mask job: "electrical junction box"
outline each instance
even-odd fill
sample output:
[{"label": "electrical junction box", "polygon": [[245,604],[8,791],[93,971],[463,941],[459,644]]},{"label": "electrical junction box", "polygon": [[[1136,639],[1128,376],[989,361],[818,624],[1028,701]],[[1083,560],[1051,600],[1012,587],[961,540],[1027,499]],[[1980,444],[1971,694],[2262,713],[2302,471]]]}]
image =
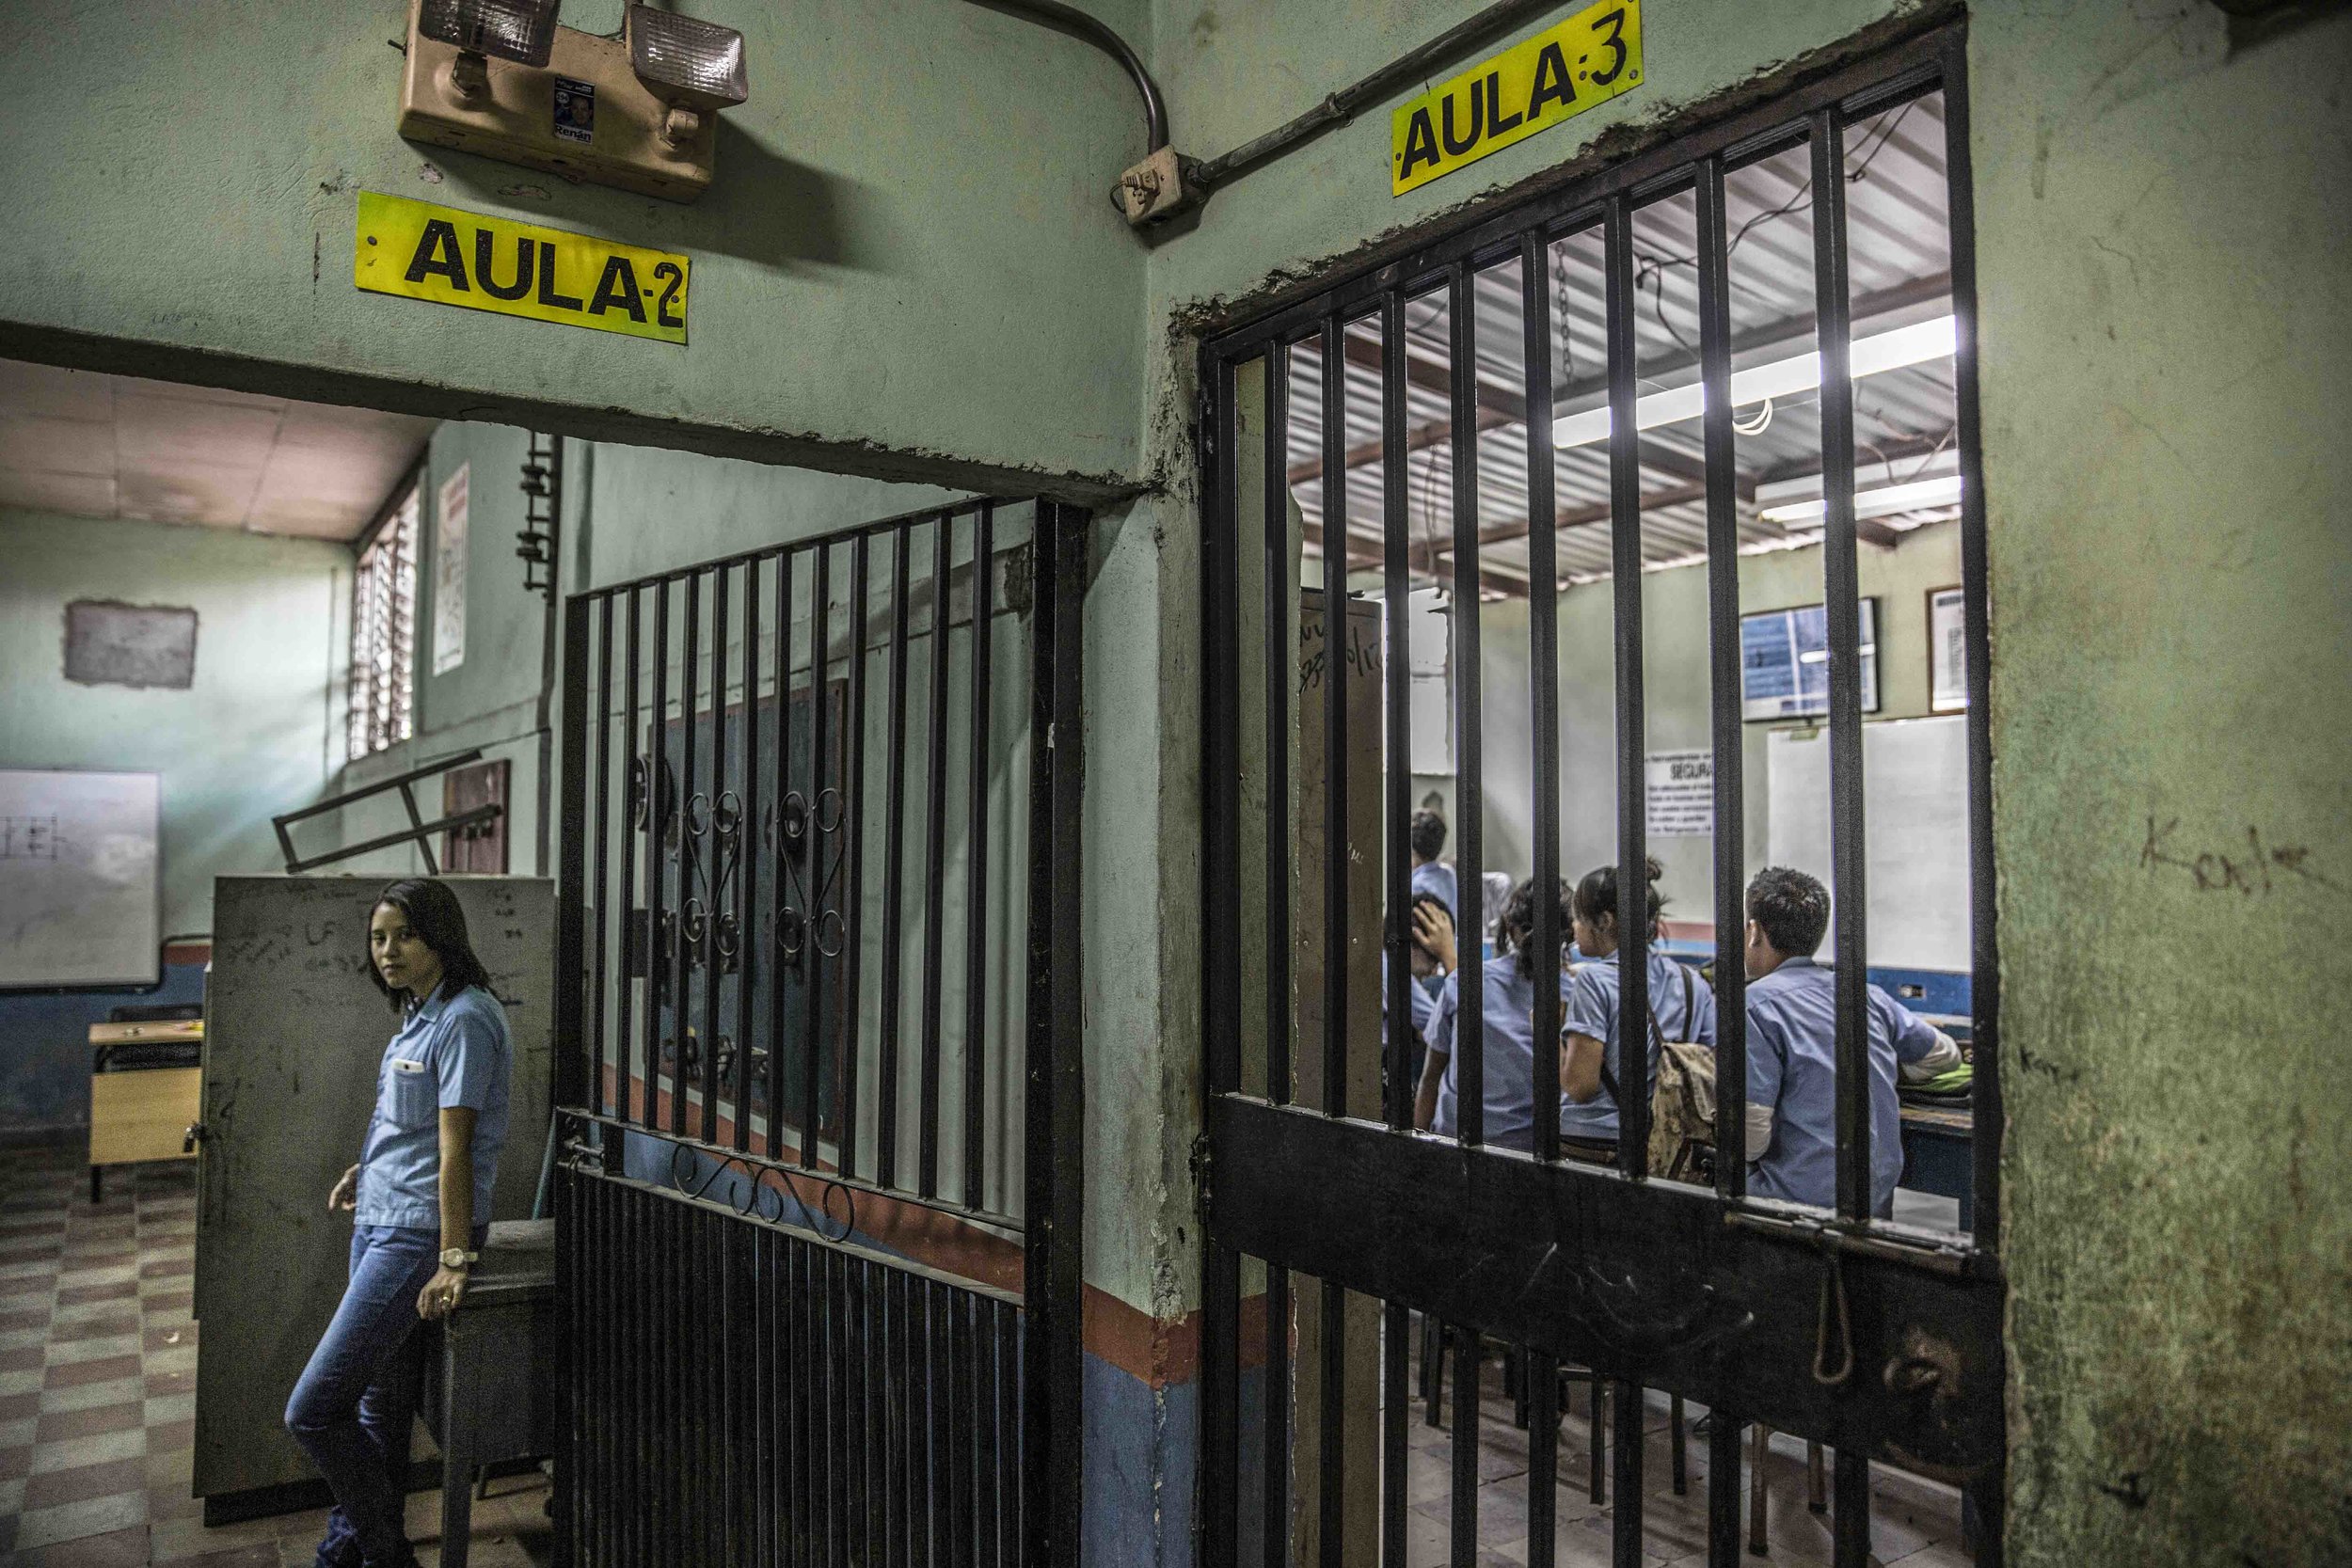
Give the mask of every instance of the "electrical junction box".
[{"label": "electrical junction box", "polygon": [[699,198],[713,179],[717,116],[709,113],[675,147],[664,135],[669,107],[632,71],[628,41],[557,25],[547,67],[536,68],[495,57],[486,59],[486,77],[469,91],[462,82],[456,46],[422,37],[417,25],[419,0],[411,0],[398,127],[403,137],[547,171],[572,182],[589,182],[687,204]]}]

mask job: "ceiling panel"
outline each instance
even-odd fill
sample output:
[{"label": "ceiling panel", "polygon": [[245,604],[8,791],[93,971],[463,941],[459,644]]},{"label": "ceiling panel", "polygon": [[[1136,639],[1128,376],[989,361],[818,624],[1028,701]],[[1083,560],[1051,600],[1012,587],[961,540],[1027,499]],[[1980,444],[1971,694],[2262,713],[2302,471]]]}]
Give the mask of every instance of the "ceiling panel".
[{"label": "ceiling panel", "polygon": [[343,540],[358,536],[421,453],[436,421],[365,409],[308,404],[247,393],[0,360],[0,505],[98,518],[121,517]]}]

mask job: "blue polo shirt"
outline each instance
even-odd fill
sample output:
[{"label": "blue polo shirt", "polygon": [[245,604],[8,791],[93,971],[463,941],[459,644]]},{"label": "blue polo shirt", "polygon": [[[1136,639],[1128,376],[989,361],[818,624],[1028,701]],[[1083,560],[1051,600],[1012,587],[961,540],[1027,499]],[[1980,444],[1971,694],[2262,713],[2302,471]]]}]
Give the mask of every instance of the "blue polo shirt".
[{"label": "blue polo shirt", "polygon": [[[1805,957],[1789,960],[1746,988],[1748,1104],[1773,1110],[1773,1134],[1764,1155],[1749,1166],[1749,1194],[1832,1209],[1836,1199],[1835,971]],[[1936,1031],[1875,985],[1867,990],[1870,1094],[1872,1212],[1886,1210],[1903,1167],[1897,1081],[1899,1062],[1915,1062],[1935,1047]]]},{"label": "blue polo shirt", "polygon": [[[1437,1000],[1429,986],[1418,977],[1412,977],[1406,987],[1414,1033],[1422,1042],[1428,1039],[1430,1025],[1437,1009]],[[1388,1042],[1388,1005],[1391,992],[1386,951],[1381,958],[1382,1045],[1384,1052]]]},{"label": "blue polo shirt", "polygon": [[[1482,968],[1484,1140],[1488,1144],[1533,1151],[1534,1084],[1533,1001],[1535,980],[1520,974],[1512,956],[1490,958]],[[1448,1053],[1432,1126],[1436,1132],[1452,1136],[1459,1131],[1456,1080],[1460,1057],[1454,1046],[1459,1009],[1459,971],[1445,978],[1426,1034],[1430,1049]]]},{"label": "blue polo shirt", "polygon": [[1459,917],[1455,871],[1452,865],[1439,863],[1432,863],[1413,867],[1410,875],[1410,893],[1412,896],[1434,895],[1443,903],[1449,914],[1458,922]]},{"label": "blue polo shirt", "polygon": [[441,991],[407,1012],[405,1023],[389,1043],[379,1067],[378,1095],[364,1143],[354,1221],[365,1225],[438,1229],[440,1223],[438,1113],[442,1108],[469,1107],[477,1113],[472,1147],[474,1168],[474,1223],[477,1228],[488,1222],[497,1164],[508,1127],[511,1049],[502,1004],[481,987],[469,987],[452,997]]},{"label": "blue polo shirt", "polygon": [[[1617,955],[1581,963],[1573,970],[1563,1017],[1563,1029],[1602,1041],[1610,1078],[1624,1085],[1619,1040],[1621,976]],[[1666,1039],[1699,1042],[1712,1048],[1716,1039],[1716,1005],[1710,988],[1693,973],[1690,974],[1688,1012],[1684,1000],[1684,966],[1652,948],[1645,956],[1649,1006]],[[1617,1102],[1605,1085],[1595,1099],[1580,1105],[1563,1097],[1560,1129],[1564,1135],[1597,1140],[1615,1139],[1619,1126]],[[1645,1044],[1645,1086],[1654,1088],[1658,1053],[1645,1022],[1638,1021]]]}]

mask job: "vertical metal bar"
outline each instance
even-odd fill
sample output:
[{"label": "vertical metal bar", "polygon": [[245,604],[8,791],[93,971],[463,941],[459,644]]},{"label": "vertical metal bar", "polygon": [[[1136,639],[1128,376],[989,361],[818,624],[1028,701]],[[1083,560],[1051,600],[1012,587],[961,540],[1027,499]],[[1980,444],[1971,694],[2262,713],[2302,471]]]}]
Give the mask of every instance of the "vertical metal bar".
[{"label": "vertical metal bar", "polygon": [[1485,1142],[1483,998],[1485,911],[1483,893],[1483,673],[1481,669],[1477,346],[1474,279],[1467,262],[1455,262],[1448,273],[1454,558],[1452,622],[1455,736],[1458,949],[1456,1020],[1454,1040],[1458,1138],[1467,1148]]},{"label": "vertical metal bar", "polygon": [[906,1406],[904,1362],[905,1331],[903,1295],[904,1273],[894,1267],[884,1266],[882,1280],[883,1323],[882,1422],[878,1442],[882,1457],[878,1481],[882,1492],[881,1562],[890,1568],[909,1561],[907,1522],[910,1516],[905,1444]]},{"label": "vertical metal bar", "polygon": [[947,745],[947,644],[949,636],[953,513],[942,512],[933,526],[925,857],[926,906],[922,992],[919,1153],[919,1190],[927,1198],[937,1194],[941,1129],[943,969],[945,947],[945,839]]},{"label": "vertical metal bar", "polygon": [[1865,1451],[1842,1446],[1835,1450],[1834,1486],[1833,1568],[1867,1568],[1869,1562],[1870,1504],[1867,1457]]},{"label": "vertical metal bar", "polygon": [[[1381,295],[1379,314],[1382,463],[1385,757],[1384,762],[1383,911],[1386,1044],[1384,1115],[1391,1128],[1410,1127],[1416,1085],[1410,1080],[1414,1057],[1408,831],[1410,811],[1408,471],[1405,439],[1406,418],[1403,299],[1392,291]],[[1386,1303],[1382,1324],[1380,1562],[1400,1568],[1406,1555],[1409,1309],[1397,1303]]]},{"label": "vertical metal bar", "polygon": [[678,900],[672,1016],[675,1042],[672,1077],[672,1132],[685,1136],[691,1132],[687,1113],[690,1092],[688,1039],[691,1012],[691,986],[698,942],[688,912],[696,900],[695,871],[701,853],[692,809],[698,776],[696,749],[699,710],[701,573],[686,574],[681,661],[678,866]]},{"label": "vertical metal bar", "polygon": [[1739,1568],[1742,1545],[1741,1531],[1742,1476],[1741,1447],[1744,1423],[1719,1404],[1712,1404],[1708,1416],[1708,1568]]},{"label": "vertical metal bar", "polygon": [[1001,1342],[996,1325],[1000,1304],[989,1297],[976,1297],[972,1307],[977,1319],[972,1338],[974,1385],[969,1403],[975,1484],[974,1537],[977,1546],[976,1560],[986,1568],[1016,1568],[1000,1562],[998,1535],[1001,1528],[999,1491],[1001,1452],[997,1411],[998,1390],[997,1356]]},{"label": "vertical metal bar", "polygon": [[1291,747],[1294,739],[1290,700],[1297,680],[1297,652],[1291,629],[1296,594],[1289,544],[1288,434],[1290,350],[1279,341],[1267,350],[1264,377],[1262,569],[1264,616],[1265,842],[1266,1091],[1271,1103],[1285,1104],[1293,1099],[1292,1034],[1295,1008],[1292,969]]},{"label": "vertical metal bar", "polygon": [[1835,105],[1811,116],[1811,135],[1824,512],[1823,555],[1829,657],[1829,701],[1836,987],[1836,1197],[1841,1218],[1866,1219],[1871,1211],[1870,1074],[1867,1002],[1867,904],[1859,657],[1860,617],[1854,505],[1853,394],[1850,376],[1849,300],[1843,115]]},{"label": "vertical metal bar", "polygon": [[[1342,323],[1335,314],[1323,321],[1319,345],[1322,391],[1323,623],[1324,643],[1324,832],[1322,967],[1322,1050],[1323,1110],[1333,1117],[1346,1115],[1348,961],[1350,948],[1347,708],[1349,668],[1347,567],[1348,501],[1346,483],[1345,362]],[[1326,1438],[1326,1463],[1336,1460],[1335,1438]],[[1325,1511],[1336,1520],[1335,1500]]]},{"label": "vertical metal bar", "polygon": [[[1971,931],[1973,1243],[1980,1250],[1996,1255],[2001,1247],[2000,1157],[2005,1127],[2001,1050],[1996,886],[1994,859],[1989,691],[1990,582],[1979,391],[1973,182],[1964,40],[1956,38],[1946,46],[1943,71],[1951,296],[1956,319],[1954,388],[1961,483],[1961,536],[1966,714]],[[2005,1558],[2006,1452],[1964,1494],[1974,1510],[1976,1557],[1979,1568],[1999,1568]]]},{"label": "vertical metal bar", "polygon": [[1406,1549],[1407,1466],[1406,1425],[1409,1413],[1408,1370],[1409,1309],[1400,1303],[1384,1303],[1382,1335],[1381,1473],[1379,1561],[1386,1568],[1404,1568]]},{"label": "vertical metal bar", "polygon": [[836,1114],[839,1141],[838,1169],[850,1176],[858,1173],[858,1070],[862,1054],[862,977],[864,797],[866,740],[866,672],[870,594],[868,533],[859,532],[851,546],[850,660],[849,673],[849,712],[845,737],[849,774],[843,816],[846,838],[841,867],[846,910],[844,932],[841,1101]]},{"label": "vertical metal bar", "polygon": [[831,1247],[824,1249],[827,1334],[825,1417],[827,1427],[827,1538],[829,1568],[850,1568],[849,1531],[852,1498],[849,1463],[854,1449],[849,1440],[849,1377],[854,1359],[850,1349],[847,1258]]},{"label": "vertical metal bar", "polygon": [[[883,1563],[883,1470],[876,1456],[880,1424],[877,1413],[886,1370],[883,1312],[875,1263],[862,1256],[854,1260],[856,1334],[851,1426],[849,1435],[855,1500],[853,1555],[861,1564]],[[864,615],[859,616],[862,638]]]},{"label": "vertical metal bar", "polygon": [[831,546],[821,541],[815,546],[812,578],[811,647],[809,700],[811,739],[806,802],[806,924],[803,933],[805,1026],[803,1061],[801,1162],[806,1169],[817,1165],[821,1121],[821,1080],[828,1056],[823,996],[832,968],[821,948],[828,879],[825,865],[828,833],[822,829],[822,804],[832,774],[828,765],[830,632],[829,618]]},{"label": "vertical metal bar", "polygon": [[884,893],[878,1076],[877,1182],[886,1189],[896,1185],[898,1145],[898,1053],[902,990],[903,905],[903,825],[906,789],[906,715],[908,686],[911,524],[901,522],[896,531],[892,586],[887,796],[884,851]]},{"label": "vertical metal bar", "polygon": [[1292,1440],[1290,1427],[1294,1405],[1292,1354],[1294,1311],[1288,1269],[1269,1261],[1266,1265],[1266,1354],[1263,1400],[1262,1495],[1263,1560],[1267,1568],[1290,1568]]},{"label": "vertical metal bar", "polygon": [[723,836],[720,832],[719,803],[726,789],[726,673],[729,629],[729,569],[722,564],[709,573],[712,585],[711,712],[712,752],[705,888],[707,907],[698,960],[704,975],[702,1050],[703,1085],[702,1137],[707,1142],[720,1143],[720,991],[719,919],[725,905]]},{"label": "vertical metal bar", "polygon": [[1977,301],[1968,101],[1963,47],[1947,48],[1944,85],[1951,293],[1956,321],[1954,379],[1961,483],[1961,533],[1969,805],[1968,817],[1972,944],[1973,1237],[1978,1248],[1997,1253],[2000,1240],[1999,1161],[2004,1126],[1999,1035],[1996,883],[1994,861],[1989,694],[1990,590],[1978,379]]},{"label": "vertical metal bar", "polygon": [[960,1289],[945,1289],[942,1297],[947,1309],[950,1396],[948,1407],[954,1417],[945,1454],[949,1481],[952,1549],[948,1559],[954,1568],[975,1568],[977,1558],[976,1462],[977,1457],[975,1350],[971,1327],[972,1296]]},{"label": "vertical metal bar", "polygon": [[[1345,365],[1343,324],[1335,314],[1324,319],[1320,339],[1323,472],[1324,801],[1322,1061],[1323,1108],[1328,1116],[1347,1114],[1350,821],[1348,807],[1347,694],[1350,677],[1349,601],[1346,581],[1349,521],[1346,478]],[[1318,1402],[1320,1551],[1325,1568],[1339,1568],[1344,1545],[1345,1398],[1346,1379],[1344,1291],[1327,1279],[1321,1283],[1320,1392]]]},{"label": "vertical metal bar", "polygon": [[1620,991],[1616,1035],[1620,1169],[1636,1180],[1645,1174],[1648,1124],[1648,882],[1646,878],[1644,656],[1640,436],[1636,415],[1637,368],[1631,213],[1627,198],[1619,193],[1605,207],[1604,257],[1609,387],[1612,539],[1618,819],[1617,961]]},{"label": "vertical metal bar", "polygon": [[[642,1100],[635,1090],[632,1064],[634,983],[629,954],[638,942],[635,874],[637,864],[636,835],[640,832],[635,816],[636,802],[631,802],[618,827],[622,846],[618,907],[618,939],[623,953],[618,974],[613,1050],[619,1080],[614,1099],[615,1115],[624,1121],[650,1120],[650,1076]],[[625,590],[624,626],[625,690],[621,741],[632,762],[639,754],[640,594],[635,588]]]},{"label": "vertical metal bar", "polygon": [[998,1550],[999,1568],[1021,1568],[1023,1534],[1023,1475],[1020,1414],[1022,1313],[1000,1303],[995,1308],[1000,1389],[998,1415],[1001,1502]]},{"label": "vertical metal bar", "polygon": [[1034,1568],[1077,1568],[1082,1492],[1081,1449],[1084,1418],[1080,1247],[1085,1217],[1079,1154],[1084,1142],[1081,1006],[1081,738],[1083,731],[1082,600],[1089,545],[1086,514],[1056,503],[1040,503],[1032,625],[1038,649],[1033,660],[1031,736],[1044,736],[1031,770],[1028,1095],[1025,1115],[1025,1283],[1027,1323],[1024,1399],[1025,1562]]},{"label": "vertical metal bar", "polygon": [[1644,1549],[1644,1486],[1645,1432],[1646,1409],[1643,1387],[1631,1382],[1618,1381],[1613,1384],[1613,1450],[1612,1454],[1613,1561],[1614,1568],[1644,1568],[1651,1560]]},{"label": "vertical metal bar", "polygon": [[[1201,969],[1203,1101],[1238,1089],[1240,1079],[1239,1007],[1232,978],[1239,973],[1239,831],[1236,425],[1233,365],[1204,354],[1201,358],[1200,461],[1204,515],[1201,550],[1201,671],[1203,807],[1200,899],[1206,934]],[[1239,1499],[1238,1258],[1212,1235],[1204,1238],[1201,1326],[1200,1407],[1202,1547],[1205,1568],[1237,1568],[1236,1519]],[[1018,1564],[1017,1546],[1004,1554],[1006,1568]],[[1007,1520],[1015,1517],[1016,1488],[1006,1506]],[[1205,1198],[1209,1172],[1199,1173]]]},{"label": "vertical metal bar", "polygon": [[[1528,1562],[1531,1568],[1553,1568],[1556,1551],[1558,1467],[1557,1453],[1561,1412],[1559,1406],[1559,1364],[1555,1356],[1529,1349],[1522,1351],[1522,1376],[1529,1381]],[[1549,429],[1548,422],[1535,428]]]},{"label": "vertical metal bar", "polygon": [[925,1473],[930,1499],[928,1512],[930,1561],[939,1568],[955,1568],[952,1547],[956,1520],[952,1481],[954,1435],[948,1419],[953,1398],[952,1356],[947,1320],[950,1292],[938,1280],[924,1280],[925,1344],[923,1373],[928,1421]]},{"label": "vertical metal bar", "polygon": [[563,684],[561,721],[566,752],[576,760],[564,769],[561,813],[564,834],[559,867],[557,974],[564,978],[557,990],[553,1018],[557,1053],[556,1102],[561,1105],[584,1105],[594,1046],[582,1027],[586,934],[583,916],[586,872],[587,769],[583,766],[587,729],[589,609],[586,599],[576,597],[565,602],[563,629]]},{"label": "vertical metal bar", "polygon": [[[611,852],[614,824],[612,812],[611,758],[612,744],[612,681],[613,613],[610,595],[597,595],[594,601],[596,614],[596,672],[592,682],[584,674],[581,682],[593,691],[595,749],[593,763],[595,801],[590,841],[594,845],[593,895],[593,928],[587,944],[593,957],[588,980],[588,1018],[585,1045],[590,1075],[587,1104],[598,1116],[606,1112],[607,993],[612,893]],[[567,747],[587,745],[589,731],[584,721],[577,742],[567,741]]]},{"label": "vertical metal bar", "polygon": [[653,584],[654,618],[650,709],[645,721],[646,845],[645,876],[648,909],[642,954],[645,977],[644,1102],[643,1123],[650,1129],[665,1125],[660,1107],[663,1012],[669,955],[662,930],[667,911],[665,848],[676,795],[668,755],[668,687],[670,580],[664,578]]},{"label": "vertical metal bar", "polygon": [[736,843],[737,874],[740,882],[735,907],[736,1011],[734,1077],[730,1091],[735,1119],[734,1148],[748,1151],[753,1116],[751,1066],[754,1053],[754,999],[757,978],[768,969],[756,941],[760,849],[760,767],[761,706],[758,698],[761,614],[761,562],[755,559],[746,564],[743,596],[744,635],[741,668],[741,788]]},{"label": "vertical metal bar", "polygon": [[769,899],[766,944],[772,968],[770,980],[765,1086],[766,1131],[762,1148],[768,1159],[783,1158],[784,1080],[788,1064],[786,997],[787,974],[793,968],[785,948],[787,917],[796,900],[786,826],[786,807],[790,796],[789,757],[793,639],[793,550],[787,547],[777,556],[772,670],[774,739],[766,848],[776,881]]},{"label": "vertical metal bar", "polygon": [[987,1120],[988,911],[989,719],[993,598],[993,503],[983,501],[976,517],[970,582],[969,790],[967,815],[967,899],[965,968],[963,1201],[968,1208],[981,1208]]},{"label": "vertical metal bar", "polygon": [[1715,927],[1717,1191],[1726,1200],[1744,1195],[1746,1076],[1744,935],[1744,799],[1736,453],[1729,387],[1731,353],[1725,176],[1720,154],[1700,161],[1695,183],[1698,321],[1704,405],[1702,422],[1707,494],[1710,714],[1713,781],[1714,923]]},{"label": "vertical metal bar", "polygon": [[1479,1555],[1478,1514],[1480,1425],[1480,1338],[1475,1328],[1458,1327],[1450,1330],[1454,1338],[1454,1419],[1451,1444],[1451,1499],[1450,1562],[1453,1568],[1474,1568]]},{"label": "vertical metal bar", "polygon": [[[1552,368],[1554,357],[1548,242],[1539,230],[1522,237],[1520,255],[1526,407],[1531,699],[1533,731],[1533,877],[1535,887],[1534,942],[1539,961],[1534,1004],[1534,1151],[1539,1161],[1558,1159],[1562,997],[1557,976],[1567,935],[1560,929],[1559,812],[1559,661],[1557,648],[1558,583]],[[1540,1440],[1548,1446],[1554,1435],[1548,1430]],[[1549,1551],[1549,1532],[1539,1538]]]}]

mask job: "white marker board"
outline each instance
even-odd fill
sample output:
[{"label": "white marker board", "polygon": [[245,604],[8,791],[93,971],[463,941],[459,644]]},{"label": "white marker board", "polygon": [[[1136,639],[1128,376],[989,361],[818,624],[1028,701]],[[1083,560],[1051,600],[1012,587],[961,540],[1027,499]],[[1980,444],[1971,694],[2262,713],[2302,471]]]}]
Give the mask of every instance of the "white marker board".
[{"label": "white marker board", "polygon": [[[1866,723],[1863,730],[1867,898],[1867,960],[1874,966],[1967,972],[1971,967],[1966,745],[1965,719],[1954,717]],[[1768,743],[1769,863],[1811,872],[1836,892],[1831,859],[1829,743],[1826,730],[1772,731]]]},{"label": "white marker board", "polygon": [[0,990],[150,984],[159,979],[160,910],[160,777],[156,773],[0,769]]}]

